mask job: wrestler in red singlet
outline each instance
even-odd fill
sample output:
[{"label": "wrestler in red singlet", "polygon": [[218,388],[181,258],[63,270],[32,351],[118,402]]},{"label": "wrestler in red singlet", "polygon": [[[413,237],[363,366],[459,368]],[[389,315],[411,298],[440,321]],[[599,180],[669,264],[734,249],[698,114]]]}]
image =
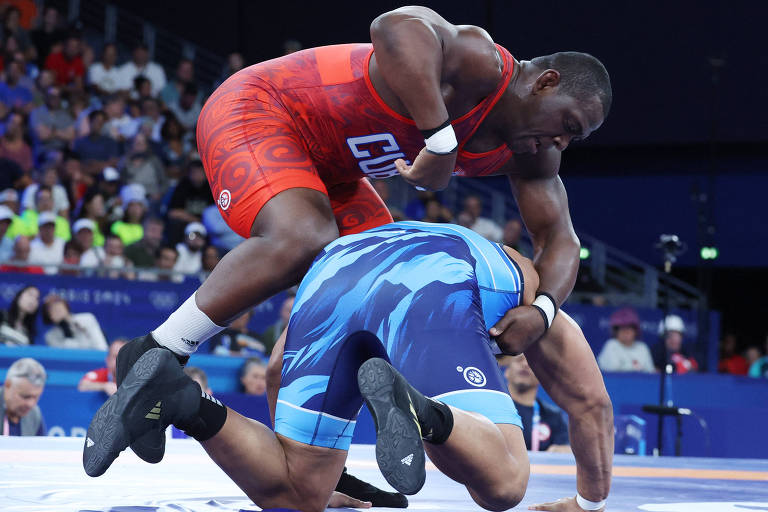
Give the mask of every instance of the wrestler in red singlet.
[{"label": "wrestler in red singlet", "polygon": [[[393,221],[387,208],[365,178],[385,178],[398,174],[393,161],[402,157],[409,165],[424,145],[423,137],[413,121],[397,113],[384,103],[372,86],[368,71],[373,50],[371,44],[348,44],[309,49],[251,66],[233,75],[214,92],[202,110],[197,127],[198,147],[214,197],[225,220],[240,235],[248,237],[254,220],[263,206],[278,193],[291,188],[311,188],[329,196],[341,235],[355,233]],[[451,122],[460,146],[454,175],[475,176],[492,174],[512,156],[506,144],[486,153],[468,153],[463,147],[504,92],[512,75],[514,60],[507,50],[497,45],[504,63],[502,77],[495,91],[466,114]]]}]

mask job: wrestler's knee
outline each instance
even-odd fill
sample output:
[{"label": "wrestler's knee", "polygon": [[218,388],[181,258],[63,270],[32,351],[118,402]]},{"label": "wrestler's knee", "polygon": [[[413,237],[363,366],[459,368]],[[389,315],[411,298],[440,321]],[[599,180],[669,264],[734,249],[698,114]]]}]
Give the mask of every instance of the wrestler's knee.
[{"label": "wrestler's knee", "polygon": [[474,501],[484,509],[494,511],[503,511],[513,508],[521,502],[525,493],[525,486],[516,481],[509,481],[492,486],[481,493],[469,491]]}]

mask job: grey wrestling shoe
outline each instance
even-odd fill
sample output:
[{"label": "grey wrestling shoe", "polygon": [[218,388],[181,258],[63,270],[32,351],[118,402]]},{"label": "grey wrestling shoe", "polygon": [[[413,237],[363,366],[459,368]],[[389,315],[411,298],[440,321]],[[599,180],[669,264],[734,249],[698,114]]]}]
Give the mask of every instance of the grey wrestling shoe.
[{"label": "grey wrestling shoe", "polygon": [[117,392],[104,403],[95,414],[89,426],[83,449],[83,466],[88,475],[94,477],[102,475],[122,451],[135,441],[150,432],[163,432],[168,425],[198,411],[201,393],[200,387],[184,374],[177,360],[169,350],[155,348],[150,350],[140,357],[127,374]]},{"label": "grey wrestling shoe", "polygon": [[[413,495],[423,487],[426,478],[425,459],[421,428],[415,407],[410,395],[417,392],[385,359],[373,358],[363,363],[358,372],[358,383],[360,391],[373,417],[377,432],[376,455],[378,465],[387,482],[400,492],[407,495]],[[422,394],[420,398],[427,400]]]},{"label": "grey wrestling shoe", "polygon": [[[127,374],[141,356],[151,349],[162,348],[169,352],[171,351],[159,345],[150,334],[146,336],[135,338],[121,348],[117,357],[115,375],[116,383],[119,387]],[[163,459],[166,439],[164,430],[156,429],[150,430],[143,436],[133,441],[130,446],[134,453],[143,460],[150,463],[157,463]],[[183,357],[173,354],[182,368],[188,362],[189,356]]]}]

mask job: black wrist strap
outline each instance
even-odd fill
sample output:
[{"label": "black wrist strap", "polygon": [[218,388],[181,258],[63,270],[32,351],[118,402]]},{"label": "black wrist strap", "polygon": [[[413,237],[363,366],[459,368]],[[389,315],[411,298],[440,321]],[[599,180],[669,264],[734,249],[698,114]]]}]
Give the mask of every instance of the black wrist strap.
[{"label": "black wrist strap", "polygon": [[425,140],[426,139],[427,139],[439,131],[451,125],[450,120],[451,119],[447,119],[446,121],[437,127],[432,129],[424,130],[420,130]]},{"label": "black wrist strap", "polygon": [[546,314],[544,310],[540,307],[538,305],[532,304],[532,307],[537,308],[535,309],[539,312],[543,319],[545,327],[545,332],[549,329],[550,325]]}]

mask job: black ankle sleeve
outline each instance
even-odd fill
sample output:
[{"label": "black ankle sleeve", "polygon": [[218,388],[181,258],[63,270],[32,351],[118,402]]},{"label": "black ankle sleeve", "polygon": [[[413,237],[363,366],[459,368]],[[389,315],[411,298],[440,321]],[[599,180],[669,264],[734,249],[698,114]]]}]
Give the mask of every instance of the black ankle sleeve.
[{"label": "black ankle sleeve", "polygon": [[178,423],[175,425],[189,436],[200,442],[206,441],[216,435],[222,429],[227,417],[227,408],[217,399],[205,393],[201,392],[200,404],[197,415],[182,423]]}]

